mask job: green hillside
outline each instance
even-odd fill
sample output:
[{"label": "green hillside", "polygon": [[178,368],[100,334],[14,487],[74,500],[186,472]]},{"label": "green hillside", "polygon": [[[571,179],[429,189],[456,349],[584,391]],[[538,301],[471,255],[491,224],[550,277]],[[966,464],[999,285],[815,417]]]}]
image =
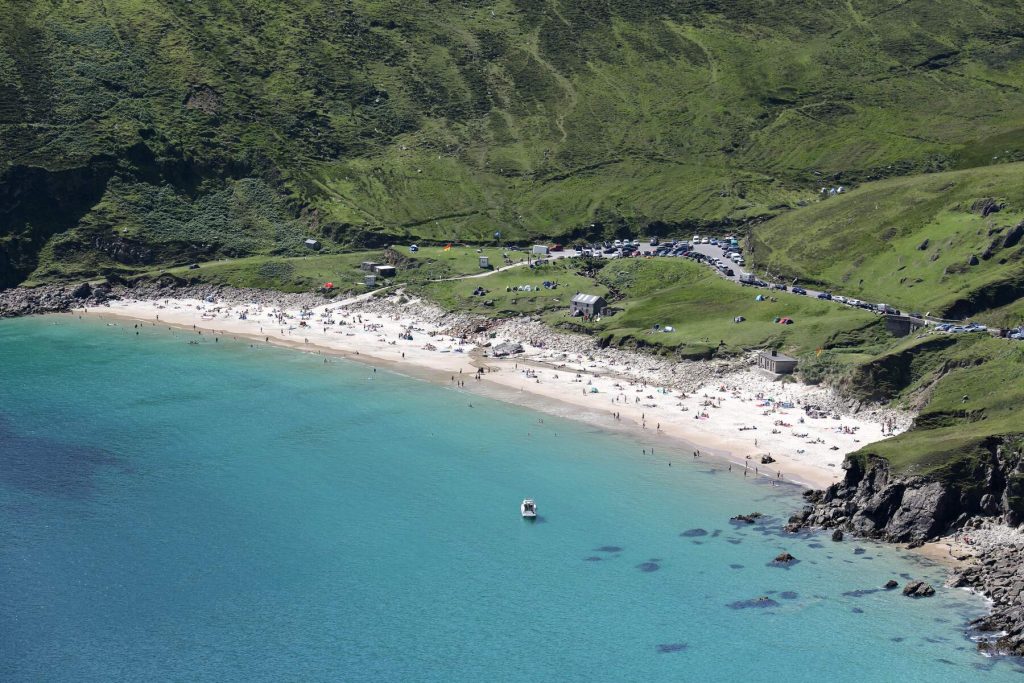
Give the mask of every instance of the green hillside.
[{"label": "green hillside", "polygon": [[[1024,162],[894,179],[870,183],[777,218],[757,228],[751,240],[751,262],[757,271],[824,285],[844,294],[940,315],[959,318],[1012,303],[1024,292]],[[1011,310],[1002,318],[1013,318]]]},{"label": "green hillside", "polygon": [[302,235],[318,235],[330,250],[412,239],[488,240],[499,229],[507,239],[689,229],[752,223],[815,199],[820,186],[1024,159],[1024,8],[1020,2],[996,1],[705,2],[556,0],[283,2],[194,0],[43,2],[39,0],[0,0],[0,257],[0,286],[97,272],[245,255],[289,255]]}]

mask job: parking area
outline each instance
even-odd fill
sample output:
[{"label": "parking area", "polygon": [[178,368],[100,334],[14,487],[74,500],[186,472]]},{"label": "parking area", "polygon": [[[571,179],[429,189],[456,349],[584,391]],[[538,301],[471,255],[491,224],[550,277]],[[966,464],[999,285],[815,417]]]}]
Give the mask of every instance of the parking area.
[{"label": "parking area", "polygon": [[[915,311],[902,311],[885,303],[874,303],[802,286],[798,281],[786,282],[768,282],[747,271],[742,247],[736,238],[728,237],[723,238],[695,235],[687,240],[650,238],[646,240],[618,240],[595,242],[583,248],[561,248],[551,251],[547,258],[570,258],[582,256],[601,258],[634,258],[641,257],[688,258],[704,264],[724,278],[735,282],[739,285],[766,289],[776,293],[812,297],[883,314],[907,316],[919,320],[930,329],[936,332],[952,334],[989,331],[986,326],[976,323],[943,321]],[[1006,332],[1009,338],[1024,340],[1024,327]]]}]

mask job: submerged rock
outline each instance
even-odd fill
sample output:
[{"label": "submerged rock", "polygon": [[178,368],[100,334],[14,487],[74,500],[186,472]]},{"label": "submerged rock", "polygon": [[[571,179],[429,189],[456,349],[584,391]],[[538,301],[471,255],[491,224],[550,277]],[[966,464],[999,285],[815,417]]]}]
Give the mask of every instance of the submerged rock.
[{"label": "submerged rock", "polygon": [[831,538],[833,542],[838,542],[842,541],[844,537],[844,532],[840,529],[836,529],[832,534]]},{"label": "submerged rock", "polygon": [[660,653],[667,653],[678,652],[686,650],[688,646],[686,643],[665,643],[657,645],[657,651]]},{"label": "submerged rock", "polygon": [[884,585],[885,590],[891,590],[896,588],[899,586],[898,582],[893,579],[889,579]]},{"label": "submerged rock", "polygon": [[761,596],[757,598],[733,602],[727,606],[733,609],[764,608],[776,607],[779,606],[779,603],[767,596]]}]

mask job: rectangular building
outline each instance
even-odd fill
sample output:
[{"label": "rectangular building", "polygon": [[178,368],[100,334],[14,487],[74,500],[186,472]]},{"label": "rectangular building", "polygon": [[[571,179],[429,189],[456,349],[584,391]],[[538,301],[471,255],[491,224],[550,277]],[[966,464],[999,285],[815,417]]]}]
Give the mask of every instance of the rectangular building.
[{"label": "rectangular building", "polygon": [[774,350],[761,352],[758,356],[758,367],[774,374],[791,374],[795,371],[797,364],[797,359],[781,354]]},{"label": "rectangular building", "polygon": [[578,293],[571,299],[570,314],[574,316],[586,316],[590,317],[601,314],[607,306],[606,302],[601,296]]}]

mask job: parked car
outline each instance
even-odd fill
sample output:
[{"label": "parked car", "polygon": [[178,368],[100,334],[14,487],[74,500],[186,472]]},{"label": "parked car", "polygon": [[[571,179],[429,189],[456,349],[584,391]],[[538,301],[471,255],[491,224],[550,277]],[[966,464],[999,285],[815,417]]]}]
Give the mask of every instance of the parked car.
[{"label": "parked car", "polygon": [[410,252],[418,252],[419,248],[417,244],[411,244],[409,248]]},{"label": "parked car", "polygon": [[827,300],[832,300],[833,298],[831,294],[827,292],[820,292],[816,295],[818,299]]},{"label": "parked car", "polygon": [[791,289],[792,293],[800,295],[807,295],[807,290],[801,287],[797,286],[793,286]]}]

